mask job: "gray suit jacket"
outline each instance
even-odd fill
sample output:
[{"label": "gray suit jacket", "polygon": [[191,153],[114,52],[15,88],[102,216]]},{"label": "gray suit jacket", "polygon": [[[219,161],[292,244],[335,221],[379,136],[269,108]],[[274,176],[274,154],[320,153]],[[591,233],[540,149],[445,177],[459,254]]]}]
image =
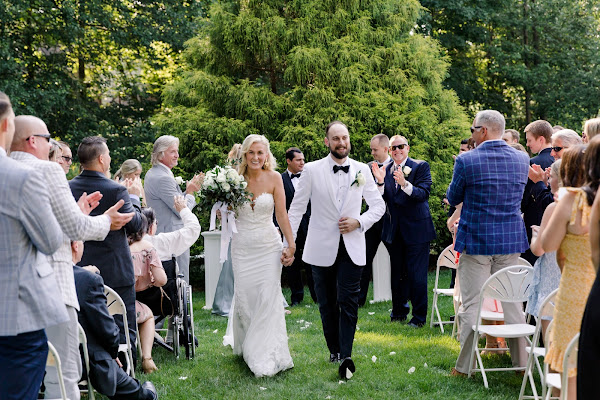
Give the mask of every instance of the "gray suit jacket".
[{"label": "gray suit jacket", "polygon": [[[155,210],[157,222],[157,233],[165,233],[174,231],[183,228],[184,224],[180,214],[174,207],[174,196],[183,195],[182,191],[175,181],[172,172],[165,166],[161,164],[152,167],[145,175],[144,184],[147,205]],[[189,271],[189,250],[177,257],[177,262],[182,272]],[[196,205],[194,196],[190,195],[186,195],[186,204],[191,211]]]},{"label": "gray suit jacket", "polygon": [[70,240],[86,240],[102,241],[106,237],[110,228],[110,218],[104,215],[93,217],[88,216],[82,213],[72,194],[62,167],[56,163],[39,159],[29,153],[17,151],[11,153],[10,157],[40,172],[48,186],[49,197],[52,210],[63,231],[62,244],[58,250],[48,258],[53,268],[62,297],[65,304],[78,309],[78,302],[76,294],[73,275]]},{"label": "gray suit jacket", "polygon": [[62,241],[62,231],[51,209],[46,185],[38,172],[6,156],[5,150],[0,148],[0,225],[0,336],[12,336],[22,333],[40,330],[69,320],[53,271],[45,255],[55,253]]}]

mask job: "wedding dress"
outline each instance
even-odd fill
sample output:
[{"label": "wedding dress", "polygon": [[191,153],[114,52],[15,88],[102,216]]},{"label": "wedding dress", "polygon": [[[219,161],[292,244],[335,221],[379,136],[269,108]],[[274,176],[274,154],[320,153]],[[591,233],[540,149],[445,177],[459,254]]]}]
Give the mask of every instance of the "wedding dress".
[{"label": "wedding dress", "polygon": [[236,223],[238,233],[233,234],[231,250],[234,279],[234,294],[226,333],[222,344],[231,346],[235,354],[242,355],[247,365],[256,377],[273,376],[279,372],[293,367],[293,362],[289,351],[284,310],[284,301],[280,283],[282,266],[280,260],[282,244],[279,234],[273,223],[274,198],[271,193],[263,193],[255,199],[254,204],[245,204],[237,212]]}]

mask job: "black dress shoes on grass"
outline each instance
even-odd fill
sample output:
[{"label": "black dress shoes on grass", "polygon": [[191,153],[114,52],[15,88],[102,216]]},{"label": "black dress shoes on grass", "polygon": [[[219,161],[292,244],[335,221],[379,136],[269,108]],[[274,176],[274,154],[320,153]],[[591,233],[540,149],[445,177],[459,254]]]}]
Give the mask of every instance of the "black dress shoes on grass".
[{"label": "black dress shoes on grass", "polygon": [[340,379],[350,379],[354,373],[356,369],[353,360],[349,357],[342,359],[339,369],[339,375]]}]

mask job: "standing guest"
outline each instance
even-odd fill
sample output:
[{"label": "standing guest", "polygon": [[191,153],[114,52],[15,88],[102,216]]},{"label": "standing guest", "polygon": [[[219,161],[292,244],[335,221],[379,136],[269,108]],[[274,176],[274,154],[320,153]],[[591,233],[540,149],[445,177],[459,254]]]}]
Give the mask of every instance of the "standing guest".
[{"label": "standing guest", "polygon": [[[537,155],[530,160],[530,165],[529,178],[526,185],[521,204],[521,210],[525,224],[528,240],[531,243],[532,234],[531,225],[539,226],[546,207],[553,202],[553,198],[544,179],[540,180],[535,179],[536,172],[544,171],[552,165],[554,158],[551,154],[551,138],[553,133],[550,123],[544,120],[537,120],[525,126],[526,143],[532,153]],[[528,248],[522,255],[532,266],[538,258]]]},{"label": "standing guest", "polygon": [[[0,91],[0,188],[0,275],[0,397],[4,400],[27,400],[36,399],[44,374],[48,350],[47,339],[44,329],[69,320],[53,271],[46,258],[37,253],[51,255],[60,247],[62,236],[61,228],[51,209],[46,184],[38,171],[9,158],[6,151],[13,141],[15,117],[9,98]],[[29,141],[46,141],[45,136],[30,136]]]},{"label": "standing guest", "polygon": [[554,125],[552,128],[554,133],[555,133],[561,130],[564,130],[565,128],[559,125]]},{"label": "standing guest", "polygon": [[556,160],[561,158],[564,150],[568,148],[576,145],[583,144],[583,140],[575,131],[568,129],[564,129],[557,131],[552,135],[552,150],[551,154]]},{"label": "standing guest", "polygon": [[[363,270],[361,280],[361,289],[359,299],[359,306],[361,307],[366,303],[369,286],[373,273],[373,261],[375,257],[381,241],[382,230],[383,226],[383,217],[365,232],[366,248],[366,264]],[[367,164],[371,170],[373,164],[376,164],[378,168],[385,167],[392,162],[389,152],[389,138],[384,134],[378,134],[373,137],[370,142],[371,154],[374,159]]]},{"label": "standing guest", "polygon": [[[89,213],[93,216],[100,215],[106,211],[114,204],[122,201],[120,212],[127,214],[133,213],[132,219],[119,229],[111,231],[103,241],[89,241],[86,245],[80,265],[97,265],[107,285],[116,291],[125,303],[127,314],[132,317],[128,318],[130,341],[135,348],[136,340],[135,303],[135,292],[134,288],[135,280],[132,261],[127,239],[127,232],[138,231],[141,225],[140,204],[139,197],[142,187],[134,183],[127,188],[109,179],[111,156],[104,138],[97,136],[83,138],[77,153],[83,171],[70,181],[71,191],[77,199],[84,193],[90,193],[98,189],[102,195],[98,206]],[[117,322],[121,328],[121,342],[125,343],[125,335],[128,329],[122,326],[122,319],[117,317]],[[137,354],[133,352],[135,358]]]},{"label": "standing guest", "polygon": [[390,139],[392,162],[385,167],[371,167],[389,211],[384,218],[382,236],[391,258],[391,274],[392,302],[391,321],[405,321],[410,310],[409,301],[412,305],[412,318],[407,325],[419,328],[425,325],[427,312],[427,275],[430,243],[436,236],[428,203],[432,182],[429,164],[421,160],[414,160],[408,157],[410,147],[405,137],[397,135]]},{"label": "standing guest", "polygon": [[[310,217],[310,202],[307,207],[307,210],[302,219],[297,233],[296,242],[296,250],[294,262],[286,270],[291,293],[290,303],[292,307],[299,304],[303,301],[304,295],[304,286],[302,280],[302,270],[306,272],[307,284],[313,301],[317,302],[314,286],[311,267],[302,260],[302,256],[306,239]],[[300,149],[293,147],[286,150],[286,157],[287,167],[286,171],[281,174],[286,198],[286,211],[289,210],[305,164],[305,159],[303,154]]]},{"label": "standing guest", "polygon": [[[70,246],[71,240],[104,240],[110,229],[120,229],[133,215],[120,215],[117,210],[122,206],[122,202],[115,204],[102,215],[91,217],[87,216],[92,209],[91,204],[97,205],[101,196],[99,192],[82,196],[78,205],[73,197],[63,170],[57,163],[48,161],[49,133],[45,123],[41,119],[31,116],[17,116],[15,120],[15,131],[10,157],[39,171],[48,185],[48,192],[53,213],[62,228],[62,244],[58,251],[51,255],[48,259],[54,271],[60,292],[70,318],[68,322],[51,327],[46,330],[49,341],[54,345],[61,359],[67,396],[71,399],[79,399],[78,383],[81,376],[77,319],[78,303],[74,285]],[[45,377],[46,397],[53,398],[60,397],[60,388],[56,369],[51,368]]]},{"label": "standing guest", "polygon": [[[385,213],[385,205],[370,174],[366,165],[348,158],[350,150],[350,137],[347,126],[339,121],[333,121],[326,127],[324,142],[330,153],[328,157],[306,164],[289,211],[289,219],[295,236],[310,200],[312,205],[311,215],[303,257],[304,261],[312,266],[314,280],[324,334],[330,354],[330,362],[341,362],[338,371],[341,379],[348,379],[356,370],[351,356],[358,315],[358,302],[362,269],[366,262],[366,248],[364,234]],[[370,208],[361,215],[363,196]]]},{"label": "standing guest", "polygon": [[[446,195],[451,205],[463,204],[454,249],[461,253],[458,269],[462,300],[458,315],[459,321],[461,350],[455,366],[451,372],[451,376],[464,376],[468,375],[474,331],[471,327],[475,324],[480,289],[485,281],[494,273],[506,267],[517,264],[519,255],[528,248],[527,236],[520,210],[520,205],[527,180],[529,160],[527,155],[508,146],[502,139],[505,123],[504,117],[496,110],[485,110],[476,114],[471,131],[477,146],[474,150],[461,155],[456,159],[453,178]],[[527,359],[524,339],[508,339],[513,366],[524,366]],[[515,303],[502,303],[506,323],[525,323],[522,307]]]},{"label": "standing guest", "polygon": [[[595,278],[595,271],[592,264],[589,231],[590,207],[596,192],[588,196],[585,188],[566,187],[559,190],[557,205],[541,237],[543,251],[558,251],[558,262],[562,274],[556,299],[553,322],[555,326],[550,333],[549,345],[544,361],[555,371],[562,371],[563,356],[570,340],[579,332],[586,302]],[[583,182],[587,170],[596,166],[582,163],[583,153],[587,151],[585,145],[577,145],[564,152],[560,170],[565,186],[569,184],[564,177],[571,174],[578,175]],[[576,399],[576,368],[568,370],[569,381],[568,399]]]},{"label": "standing guest", "polygon": [[587,186],[585,190],[589,200],[595,191],[595,199],[591,210],[589,234],[591,246],[591,257],[596,276],[587,301],[581,325],[579,348],[583,350],[578,353],[577,395],[582,399],[594,399],[597,395],[597,366],[600,359],[600,342],[598,334],[600,330],[600,279],[598,273],[600,261],[600,193],[597,189],[600,185],[600,137],[596,136],[590,139],[585,155],[585,162],[586,170],[589,174]]},{"label": "standing guest", "polygon": [[[180,215],[173,206],[173,198],[183,194],[175,179],[172,170],[178,163],[179,155],[178,151],[179,145],[179,139],[169,135],[159,137],[155,142],[151,158],[152,168],[145,174],[144,189],[147,197],[146,201],[149,207],[153,208],[157,216],[158,224],[158,233],[175,231],[183,227],[183,222]],[[187,205],[192,211],[196,204],[194,195],[201,187],[204,176],[201,172],[187,183],[185,194]],[[189,283],[189,264],[190,254],[188,250],[176,258],[180,271],[184,276],[184,280]]]},{"label": "standing guest", "polygon": [[527,153],[527,151],[525,147],[519,143],[509,143],[509,147],[510,146],[515,149],[519,151],[521,151]]},{"label": "standing guest", "polygon": [[513,129],[505,129],[505,133],[503,134],[502,139],[508,144],[519,144],[520,139],[520,135],[518,131]]},{"label": "standing guest", "polygon": [[[228,246],[228,255],[227,260],[223,263],[217,284],[213,301],[212,312],[214,314],[226,317],[229,315],[234,292],[234,279],[232,266],[231,247],[231,240]],[[240,143],[235,143],[228,154],[227,163],[231,165],[237,171],[241,162],[242,152],[241,150],[242,146]],[[217,215],[220,219],[220,211],[217,211]]]},{"label": "standing guest", "polygon": [[[104,291],[104,281],[100,275],[88,271],[76,265],[72,265],[77,295],[80,306],[78,314],[78,320],[86,334],[89,357],[89,367],[88,375],[94,390],[115,400],[154,400],[158,399],[154,385],[148,381],[140,385],[139,381],[131,377],[123,370],[117,357],[119,344],[119,328],[110,314],[107,307],[107,301]],[[72,242],[72,258],[74,264],[80,262],[84,247],[83,242]]]},{"label": "standing guest", "polygon": [[[113,176],[113,179],[118,182],[121,182],[127,179],[132,180],[139,180],[142,172],[142,168],[141,164],[138,160],[134,159],[129,159],[125,161]],[[140,194],[142,206],[145,207],[146,203],[145,194],[142,187],[141,196]]]},{"label": "standing guest", "polygon": [[600,133],[600,118],[592,118],[594,119],[587,120],[584,125],[584,129],[582,133],[582,139],[583,143],[587,143],[595,136],[599,133]]},{"label": "standing guest", "polygon": [[60,158],[58,158],[57,162],[61,165],[66,175],[67,174],[68,174],[71,166],[72,164],[72,153],[69,146],[66,142],[62,141],[58,141],[59,144],[61,148],[61,152],[62,154]]}]

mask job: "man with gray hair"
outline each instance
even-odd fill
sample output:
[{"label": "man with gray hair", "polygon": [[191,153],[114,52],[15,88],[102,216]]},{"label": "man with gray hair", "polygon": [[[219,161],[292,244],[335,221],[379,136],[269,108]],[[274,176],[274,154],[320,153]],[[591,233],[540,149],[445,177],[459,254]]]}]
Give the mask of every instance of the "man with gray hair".
[{"label": "man with gray hair", "polygon": [[[477,146],[474,150],[461,154],[456,158],[453,178],[447,192],[447,198],[452,207],[463,203],[454,249],[461,254],[458,271],[462,301],[457,317],[459,322],[461,350],[455,366],[451,372],[451,376],[465,376],[470,373],[470,362],[474,332],[472,328],[476,321],[480,289],[490,275],[506,267],[518,264],[518,256],[529,247],[520,208],[529,170],[529,156],[525,153],[514,149],[502,140],[505,123],[503,115],[494,110],[485,110],[476,114],[471,131]],[[508,339],[513,367],[523,367],[527,359],[525,351],[525,340],[521,339]],[[525,323],[522,306],[516,303],[502,303],[506,323]]]},{"label": "man with gray hair", "polygon": [[552,148],[551,155],[557,160],[562,158],[562,155],[565,149],[576,145],[583,144],[583,139],[574,131],[570,129],[563,129],[555,132],[552,136]]},{"label": "man with gray hair", "polygon": [[[171,170],[177,165],[179,157],[179,139],[168,134],[160,137],[155,141],[151,158],[152,168],[145,174],[144,187],[147,205],[153,208],[156,214],[157,222],[157,233],[171,232],[183,228],[184,224],[179,212],[174,207],[174,198],[183,194]],[[191,210],[197,205],[193,193],[199,191],[205,175],[200,173],[187,182],[185,196],[187,207]],[[184,276],[184,280],[189,283],[189,262],[190,254],[188,250],[176,258],[180,271]]]}]

